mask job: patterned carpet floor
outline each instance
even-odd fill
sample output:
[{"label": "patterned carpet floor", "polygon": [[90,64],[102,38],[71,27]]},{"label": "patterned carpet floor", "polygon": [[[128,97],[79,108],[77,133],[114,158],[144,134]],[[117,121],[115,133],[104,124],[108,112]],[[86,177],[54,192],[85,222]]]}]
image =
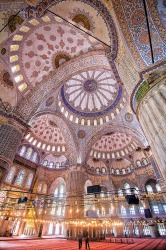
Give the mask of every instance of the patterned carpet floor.
[{"label": "patterned carpet floor", "polygon": [[[34,239],[32,240],[26,240],[0,241],[0,249],[5,250],[76,250],[78,249],[78,245],[77,241],[68,241],[64,239]],[[90,242],[90,249],[93,250],[166,250],[166,239],[134,239],[134,243],[132,244],[117,243],[97,242]],[[85,242],[83,242],[82,250],[86,249],[85,248]]]}]

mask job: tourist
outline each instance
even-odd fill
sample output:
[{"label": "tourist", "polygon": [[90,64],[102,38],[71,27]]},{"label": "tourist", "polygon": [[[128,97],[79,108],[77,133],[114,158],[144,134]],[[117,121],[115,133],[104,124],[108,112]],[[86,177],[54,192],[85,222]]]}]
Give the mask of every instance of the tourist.
[{"label": "tourist", "polygon": [[83,234],[82,234],[80,230],[78,236],[79,249],[83,248],[82,247]]},{"label": "tourist", "polygon": [[85,233],[85,247],[86,249],[90,249],[89,242],[89,234],[87,230]]}]

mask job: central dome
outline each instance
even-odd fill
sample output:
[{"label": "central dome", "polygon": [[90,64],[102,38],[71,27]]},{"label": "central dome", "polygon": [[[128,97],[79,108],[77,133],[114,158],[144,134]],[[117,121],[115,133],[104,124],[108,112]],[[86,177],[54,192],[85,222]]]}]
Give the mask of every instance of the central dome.
[{"label": "central dome", "polygon": [[[121,85],[117,82],[112,70],[100,69],[92,69],[80,73],[72,77],[62,86],[61,90],[61,94],[59,97],[59,104],[62,113],[64,113],[66,117],[72,117],[76,116],[76,123],[81,121],[82,125],[97,125],[106,122],[110,119],[115,117],[123,107],[123,103],[125,102],[125,98],[123,98],[123,90]],[[99,118],[103,119],[101,122],[97,122],[97,119],[101,119]],[[90,119],[89,122],[83,122],[87,120],[85,119]],[[108,118],[109,113],[111,113],[109,116],[112,118]]]}]

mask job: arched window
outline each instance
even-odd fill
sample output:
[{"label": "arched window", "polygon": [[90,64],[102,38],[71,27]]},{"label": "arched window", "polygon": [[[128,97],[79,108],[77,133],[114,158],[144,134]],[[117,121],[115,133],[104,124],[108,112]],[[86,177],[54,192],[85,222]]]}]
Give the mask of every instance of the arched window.
[{"label": "arched window", "polygon": [[157,205],[153,205],[153,207],[152,205],[154,213],[158,214],[159,213],[159,209]]},{"label": "arched window", "polygon": [[141,163],[138,159],[136,163],[138,167],[141,167]]},{"label": "arched window", "polygon": [[114,173],[114,169],[112,167],[111,172],[113,175]]},{"label": "arched window", "polygon": [[153,193],[153,189],[151,185],[146,185],[146,190],[148,194],[149,194]]},{"label": "arched window", "polygon": [[64,194],[64,185],[61,185],[59,191],[59,197],[61,197],[62,198]]},{"label": "arched window", "polygon": [[119,197],[123,197],[123,191],[120,189],[118,189],[118,195]]},{"label": "arched window", "polygon": [[43,166],[47,166],[48,165],[48,161],[46,160],[43,161]]},{"label": "arched window", "polygon": [[25,174],[25,171],[23,170],[21,170],[18,174],[17,178],[15,182],[15,185],[17,185],[21,186],[23,182]]},{"label": "arched window", "polygon": [[130,186],[127,182],[124,186],[125,192],[126,190],[126,194],[130,195],[131,194],[130,187]]},{"label": "arched window", "polygon": [[105,174],[106,172],[106,170],[103,166],[102,168],[102,173]]},{"label": "arched window", "polygon": [[116,174],[119,175],[120,174],[120,170],[118,169],[116,169]]},{"label": "arched window", "polygon": [[50,168],[54,168],[54,162],[50,162],[49,165]]},{"label": "arched window", "polygon": [[96,168],[96,174],[99,174],[99,168]]},{"label": "arched window", "polygon": [[20,156],[23,156],[25,154],[26,148],[25,146],[22,146],[20,150]]},{"label": "arched window", "polygon": [[65,199],[65,195],[66,191],[65,185],[62,183],[60,183],[56,188],[54,192],[54,197],[56,197],[56,201],[53,202],[53,206],[51,211],[51,215],[52,214],[59,216],[64,216],[65,214],[65,209],[62,201]]},{"label": "arched window", "polygon": [[131,163],[130,168],[130,169],[134,169],[133,165]]},{"label": "arched window", "polygon": [[24,156],[28,159],[30,159],[32,154],[33,150],[32,148],[28,148],[27,153],[26,151],[26,156]]},{"label": "arched window", "polygon": [[60,163],[58,162],[56,162],[56,168],[60,168]]},{"label": "arched window", "polygon": [[142,165],[147,165],[148,163],[147,159],[145,159],[147,158],[143,159],[142,163],[144,164]]},{"label": "arched window", "polygon": [[11,183],[14,177],[14,176],[16,169],[14,166],[12,166],[9,171],[5,181],[9,183]]},{"label": "arched window", "polygon": [[156,189],[159,194],[161,192],[161,188],[159,184],[157,183],[156,185]]},{"label": "arched window", "polygon": [[129,174],[131,171],[130,167],[129,166],[128,169],[127,167]]},{"label": "arched window", "polygon": [[35,162],[37,162],[37,154],[38,153],[34,152],[32,157],[32,161]]},{"label": "arched window", "polygon": [[129,208],[130,212],[130,214],[135,215],[135,210],[134,206]]},{"label": "arched window", "polygon": [[121,213],[122,215],[126,215],[126,208],[122,206],[121,209]]},{"label": "arched window", "polygon": [[28,176],[26,184],[25,188],[26,186],[26,188],[30,188],[32,182],[33,176],[33,174],[31,172]]},{"label": "arched window", "polygon": [[122,172],[122,174],[126,174],[126,171],[123,167]]}]

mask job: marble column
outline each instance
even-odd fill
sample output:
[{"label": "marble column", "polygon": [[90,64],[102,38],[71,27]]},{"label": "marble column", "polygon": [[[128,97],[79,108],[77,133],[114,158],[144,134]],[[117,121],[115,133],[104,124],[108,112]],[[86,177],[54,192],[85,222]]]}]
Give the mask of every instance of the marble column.
[{"label": "marble column", "polygon": [[117,237],[124,237],[124,235],[123,224],[119,225],[114,226],[114,236]]},{"label": "marble column", "polygon": [[160,78],[159,74],[159,78],[155,78],[154,82],[150,84],[155,84],[154,85],[145,96],[144,96],[137,109],[137,116],[144,131],[153,153],[158,166],[164,178],[166,181],[166,131],[166,82],[165,77]]},{"label": "marble column", "polygon": [[139,229],[139,235],[140,237],[144,237],[143,224],[141,222],[138,227]]},{"label": "marble column", "polygon": [[159,237],[159,233],[157,223],[153,223],[155,224],[149,224],[149,226],[151,233],[151,237],[155,238]]},{"label": "marble column", "polygon": [[130,238],[134,237],[134,227],[133,223],[129,223],[128,226],[129,233],[129,237],[132,237]]}]

